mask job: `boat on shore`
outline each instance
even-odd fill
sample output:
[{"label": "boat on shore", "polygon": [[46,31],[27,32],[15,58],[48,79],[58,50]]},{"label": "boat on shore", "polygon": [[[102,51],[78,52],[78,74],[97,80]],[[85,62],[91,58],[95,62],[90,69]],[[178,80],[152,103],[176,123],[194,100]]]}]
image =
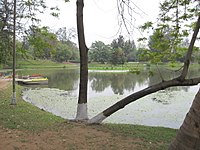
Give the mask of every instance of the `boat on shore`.
[{"label": "boat on shore", "polygon": [[43,75],[33,75],[29,76],[19,76],[16,78],[16,82],[19,84],[24,85],[44,85],[48,84],[48,78],[46,77],[41,76]]}]

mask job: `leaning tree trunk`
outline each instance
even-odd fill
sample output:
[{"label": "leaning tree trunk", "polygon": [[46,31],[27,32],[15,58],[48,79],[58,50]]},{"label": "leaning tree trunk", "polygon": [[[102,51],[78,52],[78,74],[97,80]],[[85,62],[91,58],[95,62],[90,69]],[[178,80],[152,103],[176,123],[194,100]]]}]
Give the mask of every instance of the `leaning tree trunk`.
[{"label": "leaning tree trunk", "polygon": [[78,37],[80,56],[80,76],[79,93],[77,111],[76,120],[80,120],[85,121],[83,120],[88,120],[87,107],[87,92],[88,74],[88,49],[85,43],[84,29],[83,22],[83,10],[84,4],[83,0],[77,0],[76,5],[77,3],[77,25]]},{"label": "leaning tree trunk", "polygon": [[184,121],[179,130],[176,136],[176,137],[169,147],[169,150],[200,150],[200,88],[198,92],[196,95],[192,105],[189,111],[186,116]]},{"label": "leaning tree trunk", "polygon": [[200,16],[199,16],[197,21],[195,29],[193,33],[192,39],[191,39],[190,43],[185,60],[183,71],[179,77],[168,81],[164,81],[160,83],[156,84],[137,92],[130,95],[119,101],[105,110],[89,120],[88,123],[100,123],[109,116],[121,109],[125,107],[127,105],[145,96],[158,91],[161,90],[171,87],[176,86],[181,86],[198,85],[196,84],[200,83],[200,76],[199,78],[189,79],[185,79],[186,75],[187,75],[191,57],[195,41],[196,41],[200,26]]},{"label": "leaning tree trunk", "polygon": [[122,109],[129,104],[133,102],[138,100],[143,97],[158,91],[163,90],[170,87],[179,86],[187,86],[198,85],[196,84],[200,83],[200,77],[198,78],[186,79],[182,81],[179,80],[179,78],[176,78],[168,81],[164,81],[160,83],[156,84],[144,89],[130,95],[119,101],[105,110],[89,120],[88,121],[89,124],[93,124],[100,123],[105,119],[114,113],[121,109]]}]

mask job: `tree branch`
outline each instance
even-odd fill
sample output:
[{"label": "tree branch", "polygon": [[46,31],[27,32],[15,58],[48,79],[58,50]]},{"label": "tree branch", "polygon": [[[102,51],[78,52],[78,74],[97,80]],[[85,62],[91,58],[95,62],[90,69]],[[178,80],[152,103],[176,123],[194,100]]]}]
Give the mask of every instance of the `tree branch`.
[{"label": "tree branch", "polygon": [[196,26],[194,30],[192,38],[190,42],[190,45],[189,45],[187,53],[185,59],[183,69],[181,74],[178,78],[180,81],[185,79],[186,75],[187,75],[191,59],[191,56],[192,54],[195,41],[196,41],[200,26],[200,16],[199,14],[198,19],[196,23]]},{"label": "tree branch", "polygon": [[149,87],[135,93],[134,93],[123,99],[111,106],[113,108],[111,109],[109,108],[104,111],[103,112],[103,113],[106,117],[111,115],[112,114],[116,111],[123,108],[128,104],[137,100],[147,95],[151,94],[160,90],[163,90],[170,87],[179,86],[187,86],[198,85],[196,84],[200,83],[200,76],[199,78],[187,79],[183,81],[179,81],[178,79],[174,79],[153,85]]}]

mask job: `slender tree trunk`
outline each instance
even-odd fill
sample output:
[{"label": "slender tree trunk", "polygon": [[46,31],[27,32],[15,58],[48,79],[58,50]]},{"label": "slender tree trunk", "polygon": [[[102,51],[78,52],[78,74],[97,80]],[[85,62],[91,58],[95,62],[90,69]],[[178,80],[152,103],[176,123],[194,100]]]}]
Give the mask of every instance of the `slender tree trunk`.
[{"label": "slender tree trunk", "polygon": [[181,76],[179,78],[180,80],[184,80],[187,74],[189,67],[192,54],[195,41],[196,41],[197,37],[200,27],[200,16],[199,16],[197,21],[196,23],[196,27],[195,27],[193,35],[191,40],[190,43],[186,57],[184,62],[184,66]]},{"label": "slender tree trunk", "polygon": [[13,89],[12,88],[13,93],[12,94],[11,105],[16,105],[16,84],[15,80],[16,72],[16,0],[14,0],[14,4],[13,17],[13,65],[12,69],[13,73],[12,81]]},{"label": "slender tree trunk", "polygon": [[198,92],[196,95],[192,105],[189,111],[186,116],[184,121],[179,130],[176,136],[176,137],[169,147],[169,150],[200,150],[200,88]]},{"label": "slender tree trunk", "polygon": [[85,121],[83,120],[88,120],[87,107],[87,93],[88,75],[88,49],[85,43],[84,29],[83,22],[83,13],[84,1],[82,0],[77,0],[76,5],[77,3],[77,25],[78,37],[80,56],[80,76],[79,93],[77,111],[76,120],[80,120]]}]

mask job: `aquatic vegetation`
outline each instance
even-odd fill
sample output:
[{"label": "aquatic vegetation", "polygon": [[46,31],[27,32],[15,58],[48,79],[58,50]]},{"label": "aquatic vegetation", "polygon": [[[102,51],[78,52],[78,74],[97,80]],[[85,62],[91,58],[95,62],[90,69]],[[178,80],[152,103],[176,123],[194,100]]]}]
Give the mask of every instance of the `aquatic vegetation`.
[{"label": "aquatic vegetation", "polygon": [[[117,112],[104,121],[106,122],[113,123],[138,124],[152,126],[159,126],[175,128],[179,128],[179,127],[188,111],[195,94],[195,92],[175,91],[161,91],[156,93],[155,93],[145,97],[125,107],[124,109]],[[68,119],[75,119],[77,100],[77,96],[73,96],[67,91],[61,90],[54,88],[42,88],[40,89],[31,89],[23,91],[23,99],[28,102],[29,102],[38,107],[47,111],[51,112],[56,115]],[[111,105],[124,97],[124,96],[115,94],[111,96],[95,96],[89,97],[88,106],[88,111],[89,117],[91,117],[102,111],[107,107]]]}]

